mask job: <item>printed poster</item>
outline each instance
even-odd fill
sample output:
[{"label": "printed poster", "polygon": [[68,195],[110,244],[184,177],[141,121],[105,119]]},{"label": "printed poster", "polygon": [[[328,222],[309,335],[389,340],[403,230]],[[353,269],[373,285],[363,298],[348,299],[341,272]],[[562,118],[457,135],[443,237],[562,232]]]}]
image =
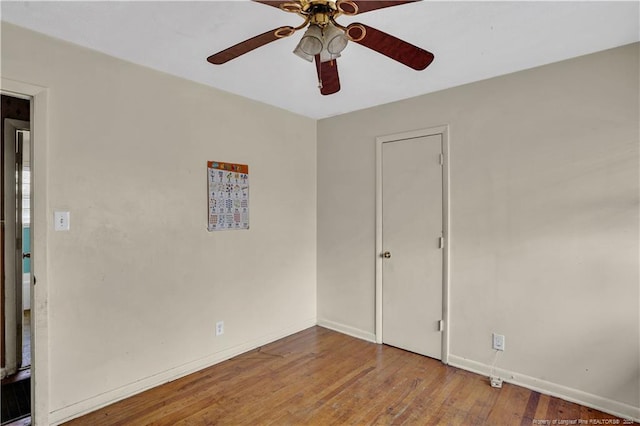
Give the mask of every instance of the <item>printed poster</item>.
[{"label": "printed poster", "polygon": [[249,229],[249,182],[248,165],[212,161],[208,161],[208,231]]}]

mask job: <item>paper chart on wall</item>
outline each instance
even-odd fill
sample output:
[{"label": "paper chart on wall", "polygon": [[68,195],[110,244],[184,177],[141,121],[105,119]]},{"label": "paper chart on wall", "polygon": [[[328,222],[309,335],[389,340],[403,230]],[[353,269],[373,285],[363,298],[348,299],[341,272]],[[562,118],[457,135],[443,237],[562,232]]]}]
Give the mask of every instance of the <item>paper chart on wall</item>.
[{"label": "paper chart on wall", "polygon": [[249,180],[248,165],[212,161],[208,161],[208,231],[249,229]]}]

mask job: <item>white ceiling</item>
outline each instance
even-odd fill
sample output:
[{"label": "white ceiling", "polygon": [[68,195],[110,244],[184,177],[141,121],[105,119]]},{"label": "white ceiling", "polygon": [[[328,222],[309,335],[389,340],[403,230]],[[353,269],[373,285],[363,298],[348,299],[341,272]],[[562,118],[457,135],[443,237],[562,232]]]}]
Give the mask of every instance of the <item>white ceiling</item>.
[{"label": "white ceiling", "polygon": [[302,32],[267,45],[222,65],[212,65],[205,61],[209,55],[253,36],[284,25],[295,26],[302,22],[301,18],[273,7],[244,0],[232,1],[181,1],[75,2],[57,1],[35,2],[1,2],[1,20],[28,28],[132,62],[195,81],[313,118],[323,118],[436,91],[630,43],[640,41],[640,1],[570,1],[566,2],[476,1],[425,1],[378,10],[351,17],[342,16],[337,20],[344,25],[353,22],[361,22],[396,36],[434,53],[435,61],[425,71],[415,71],[355,43],[350,43],[338,61],[342,90],[336,94],[324,97],[318,93],[315,66],[291,54]]}]

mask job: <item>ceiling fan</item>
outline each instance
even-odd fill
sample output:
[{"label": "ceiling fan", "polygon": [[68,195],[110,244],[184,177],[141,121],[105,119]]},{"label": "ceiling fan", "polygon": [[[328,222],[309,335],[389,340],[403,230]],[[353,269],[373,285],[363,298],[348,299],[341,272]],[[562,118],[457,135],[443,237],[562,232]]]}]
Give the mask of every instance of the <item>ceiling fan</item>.
[{"label": "ceiling fan", "polygon": [[212,55],[207,58],[208,62],[218,65],[222,64],[276,40],[290,36],[300,29],[308,28],[293,52],[298,56],[311,62],[315,61],[321,95],[329,95],[340,91],[340,84],[336,60],[349,41],[354,42],[371,49],[416,70],[423,70],[434,60],[434,54],[379,30],[360,23],[353,23],[343,27],[335,19],[341,15],[351,16],[379,9],[422,0],[253,0],[253,1],[278,8],[286,12],[298,14],[305,21],[297,27],[285,26],[258,35]]}]

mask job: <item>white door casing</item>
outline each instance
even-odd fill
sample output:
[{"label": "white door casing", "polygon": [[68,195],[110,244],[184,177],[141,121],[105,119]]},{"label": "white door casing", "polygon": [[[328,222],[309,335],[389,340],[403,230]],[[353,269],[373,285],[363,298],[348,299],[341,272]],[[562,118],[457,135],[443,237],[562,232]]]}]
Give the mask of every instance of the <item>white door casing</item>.
[{"label": "white door casing", "polygon": [[[1,77],[0,82],[0,91],[5,94],[31,100],[30,120],[31,126],[30,158],[31,162],[31,194],[37,194],[38,202],[34,204],[32,197],[31,202],[31,307],[31,414],[32,424],[49,424],[49,399],[48,290],[47,245],[48,235],[47,229],[50,219],[48,205],[48,136],[49,90],[45,87]],[[36,285],[36,275],[38,280]]]}]

